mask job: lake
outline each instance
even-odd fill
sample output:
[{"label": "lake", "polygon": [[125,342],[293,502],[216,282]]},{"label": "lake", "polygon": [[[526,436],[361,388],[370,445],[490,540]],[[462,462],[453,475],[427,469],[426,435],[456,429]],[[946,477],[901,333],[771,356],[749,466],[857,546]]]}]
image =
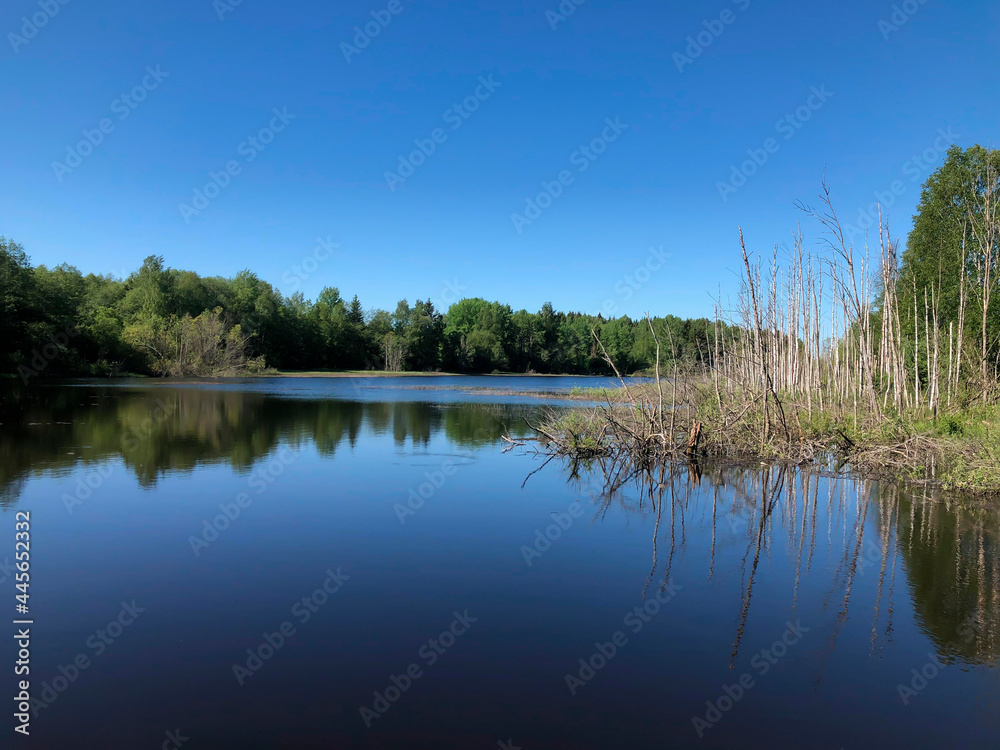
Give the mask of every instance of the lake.
[{"label": "lake", "polygon": [[[0,587],[12,618],[30,617],[31,747],[214,748],[742,748],[995,747],[1000,731],[1000,547],[996,506],[963,497],[854,479],[841,469],[711,463],[669,467],[608,493],[606,467],[552,460],[501,438],[523,436],[546,409],[564,408],[563,389],[611,383],[593,378],[278,378],[208,382],[132,380],[5,384],[0,415],[0,500],[3,510]],[[30,613],[15,613],[15,523],[30,511]],[[15,696],[14,647],[8,637],[2,685]]]}]

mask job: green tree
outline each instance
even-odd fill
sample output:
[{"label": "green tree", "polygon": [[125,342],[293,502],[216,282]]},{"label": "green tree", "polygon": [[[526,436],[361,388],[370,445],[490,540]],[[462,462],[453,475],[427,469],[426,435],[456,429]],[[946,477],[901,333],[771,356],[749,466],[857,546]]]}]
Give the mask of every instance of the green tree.
[{"label": "green tree", "polygon": [[37,295],[35,277],[23,246],[0,235],[0,361],[6,361],[8,367],[12,369],[23,359],[32,342],[28,326],[40,319],[40,301]]},{"label": "green tree", "polygon": [[[923,290],[935,287],[940,303],[940,316],[945,319],[957,319],[960,293],[959,277],[962,272],[971,275],[974,255],[978,252],[970,225],[980,207],[980,194],[987,187],[984,180],[990,166],[996,171],[1000,170],[1000,151],[986,149],[977,145],[966,149],[954,145],[948,150],[944,163],[928,177],[922,188],[921,197],[902,259],[899,287],[902,292],[917,290],[918,296],[922,297]],[[912,331],[912,314],[909,323]]]},{"label": "green tree", "polygon": [[406,353],[408,369],[419,371],[427,371],[439,369],[441,360],[441,352],[444,336],[444,323],[442,315],[435,310],[431,300],[423,301],[417,300],[410,312],[406,335]]},{"label": "green tree", "polygon": [[138,271],[134,272],[125,282],[126,291],[120,307],[124,319],[130,322],[143,322],[155,318],[165,318],[175,311],[174,297],[173,293],[175,278],[165,267],[163,256],[148,256]]}]

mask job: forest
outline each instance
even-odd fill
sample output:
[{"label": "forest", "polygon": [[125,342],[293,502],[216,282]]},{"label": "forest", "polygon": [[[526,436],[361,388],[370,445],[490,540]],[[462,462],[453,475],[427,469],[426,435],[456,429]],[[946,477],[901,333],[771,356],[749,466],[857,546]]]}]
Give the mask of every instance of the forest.
[{"label": "forest", "polygon": [[[0,371],[29,378],[39,374],[108,376],[135,374],[171,376],[226,376],[261,373],[270,370],[354,370],[600,374],[609,372],[593,336],[595,330],[619,367],[628,372],[645,370],[655,363],[656,347],[647,321],[558,312],[547,302],[537,313],[478,298],[463,299],[440,311],[430,300],[400,301],[394,311],[365,309],[357,296],[346,300],[335,286],[325,287],[314,301],[298,293],[287,296],[248,269],[230,278],[202,277],[197,272],[170,268],[161,256],[150,256],[128,278],[82,273],[72,265],[33,266],[22,245],[0,236]],[[673,340],[677,356],[693,363],[711,357],[707,344],[714,322],[667,317],[654,319],[658,330]]]},{"label": "forest", "polygon": [[[891,403],[897,412],[905,406],[994,401],[1000,352],[1000,313],[994,300],[1000,259],[1000,151],[953,146],[925,183],[906,247],[891,237],[884,216],[861,247],[853,245],[842,229],[827,191],[818,210],[799,204],[824,230],[816,252],[805,248],[800,233],[791,246],[755,256],[752,268],[747,262],[741,299],[733,310],[715,310],[712,318],[682,319],[672,315],[636,320],[557,311],[547,302],[535,313],[499,302],[467,297],[439,311],[430,300],[400,301],[395,310],[365,309],[356,295],[348,301],[335,286],[326,286],[313,301],[298,292],[288,297],[249,269],[226,279],[168,267],[163,256],[150,256],[128,278],[82,273],[72,265],[33,266],[20,243],[0,237],[0,371],[28,378],[38,375],[112,375],[223,376],[275,371],[354,370],[593,374],[650,372],[657,363],[658,343],[661,367],[722,374],[729,384],[771,381],[777,391],[813,393],[838,390],[841,400],[859,400],[877,413]],[[825,300],[833,306],[830,313],[820,312]],[[760,267],[764,255],[771,256],[767,270]]]},{"label": "forest", "polygon": [[711,345],[715,366],[703,367],[655,369],[655,383],[630,387],[623,379],[618,407],[558,416],[537,431],[556,451],[576,456],[605,457],[643,470],[675,455],[776,456],[807,462],[833,451],[856,470],[933,481],[958,489],[1000,493],[1000,412],[1000,312],[997,301],[1000,270],[1000,152],[976,146],[966,149],[952,146],[943,164],[926,180],[905,248],[893,235],[883,212],[862,243],[853,243],[839,217],[831,188],[824,182],[816,203],[797,205],[820,232],[811,243],[798,229],[789,248],[762,252],[739,230],[743,283],[731,317],[738,321],[736,336],[716,332]]}]

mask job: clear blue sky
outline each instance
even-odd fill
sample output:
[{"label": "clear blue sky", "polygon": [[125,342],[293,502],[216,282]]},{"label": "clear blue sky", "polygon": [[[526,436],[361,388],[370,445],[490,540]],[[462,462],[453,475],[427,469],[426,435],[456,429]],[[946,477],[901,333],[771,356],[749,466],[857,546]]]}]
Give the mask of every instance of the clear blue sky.
[{"label": "clear blue sky", "polygon": [[[733,291],[738,260],[737,225],[742,224],[751,248],[765,251],[788,238],[801,216],[792,203],[815,198],[825,169],[842,215],[851,223],[878,191],[900,191],[889,211],[894,234],[906,237],[922,181],[939,162],[940,129],[961,145],[997,145],[1000,6],[981,0],[909,0],[892,30],[893,3],[868,0],[821,3],[720,0],[688,2],[586,0],[560,20],[558,2],[400,0],[393,15],[389,0],[278,3],[256,0],[235,1],[7,0],[0,12],[0,133],[0,232],[22,242],[35,263],[69,262],[85,272],[130,272],[149,254],[162,254],[170,266],[226,277],[248,267],[287,293],[297,288],[312,298],[327,284],[360,297],[364,306],[393,308],[400,297],[452,301],[448,281],[464,296],[480,296],[536,311],[547,299],[560,309],[597,311],[610,300],[617,313],[711,315],[711,293]],[[516,227],[511,217],[565,170],[571,179],[533,222]],[[232,160],[240,172],[196,215],[179,208]],[[438,128],[436,150],[400,184],[385,175]],[[294,266],[313,255],[320,235],[340,245],[309,277],[290,285]],[[766,159],[736,192],[720,190],[750,149]],[[653,245],[671,257],[627,298],[627,278],[648,262]],[[106,118],[104,139],[69,172],[54,164],[77,164],[67,153]],[[346,49],[373,13],[392,20],[361,50]],[[587,158],[577,149],[613,132],[607,119],[629,126]],[[245,141],[273,123],[284,128],[262,149]],[[690,62],[677,58],[701,32],[706,45]],[[477,109],[464,117],[451,108],[478,92]],[[274,108],[295,116],[285,125],[275,119]],[[147,70],[168,74],[158,82]]]}]

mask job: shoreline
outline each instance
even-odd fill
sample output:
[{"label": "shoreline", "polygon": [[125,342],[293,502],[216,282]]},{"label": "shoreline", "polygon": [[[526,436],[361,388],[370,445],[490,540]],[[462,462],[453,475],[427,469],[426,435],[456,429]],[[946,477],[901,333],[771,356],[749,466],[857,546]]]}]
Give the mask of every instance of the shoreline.
[{"label": "shoreline", "polygon": [[1000,497],[1000,408],[971,406],[935,417],[929,412],[913,409],[900,415],[883,415],[881,420],[840,408],[813,408],[811,413],[782,394],[788,413],[787,421],[761,434],[763,410],[750,404],[738,414],[720,414],[712,393],[689,393],[690,400],[657,409],[654,388],[632,387],[633,394],[624,389],[598,389],[586,400],[606,402],[606,406],[575,406],[537,425],[530,425],[545,452],[582,460],[605,459],[629,470],[644,470],[663,461],[693,461],[784,462],[814,466],[830,459],[860,478],[919,485],[996,500]]},{"label": "shoreline", "polygon": [[[116,375],[70,374],[45,374],[29,378],[26,383],[73,380],[108,381],[131,379],[155,382],[206,382],[236,380],[262,380],[284,378],[381,378],[404,377],[426,378],[453,377],[474,379],[479,378],[533,378],[544,379],[565,378],[610,379],[612,375],[549,373],[467,373],[412,371],[348,370],[331,371],[278,371],[258,373],[210,376],[161,376],[132,373],[123,373]],[[23,380],[15,373],[0,373],[0,382]],[[449,389],[463,386],[425,386],[429,388]],[[626,378],[644,378],[648,376],[635,375]]]},{"label": "shoreline", "polygon": [[445,372],[364,370],[324,371],[281,371],[245,376],[251,378],[300,377],[332,378],[347,377],[465,377],[473,378],[484,377],[499,377],[512,378],[516,377],[537,378],[609,378],[614,376],[608,375],[574,374],[562,373],[467,373]]}]

